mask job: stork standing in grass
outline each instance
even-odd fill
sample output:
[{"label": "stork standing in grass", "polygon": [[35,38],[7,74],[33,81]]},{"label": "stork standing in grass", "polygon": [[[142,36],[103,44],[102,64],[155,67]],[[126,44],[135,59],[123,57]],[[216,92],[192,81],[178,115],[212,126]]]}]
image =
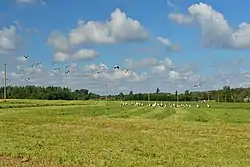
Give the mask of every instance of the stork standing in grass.
[{"label": "stork standing in grass", "polygon": [[210,108],[210,106],[211,105],[207,104],[207,107]]}]

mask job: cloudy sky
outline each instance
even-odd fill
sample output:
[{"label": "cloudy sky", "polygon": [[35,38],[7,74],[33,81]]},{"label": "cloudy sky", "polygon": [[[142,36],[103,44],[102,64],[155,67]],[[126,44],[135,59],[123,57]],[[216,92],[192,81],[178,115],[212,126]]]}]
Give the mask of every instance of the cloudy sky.
[{"label": "cloudy sky", "polygon": [[[158,86],[162,92],[185,91],[185,89],[194,90],[194,84],[201,84],[200,90],[217,89],[227,84],[233,87],[250,86],[250,30],[248,0],[230,1],[207,0],[202,2],[194,0],[185,1],[181,0],[143,0],[76,0],[72,1],[52,0],[0,0],[0,52],[1,72],[3,68],[3,64],[7,62],[7,76],[9,85],[54,85],[67,86],[73,89],[86,88],[93,92],[103,94],[107,83],[108,93],[112,94],[122,92],[127,93],[131,90],[135,92],[154,92]],[[119,69],[113,68],[119,65]],[[3,80],[1,77],[1,86]]]}]

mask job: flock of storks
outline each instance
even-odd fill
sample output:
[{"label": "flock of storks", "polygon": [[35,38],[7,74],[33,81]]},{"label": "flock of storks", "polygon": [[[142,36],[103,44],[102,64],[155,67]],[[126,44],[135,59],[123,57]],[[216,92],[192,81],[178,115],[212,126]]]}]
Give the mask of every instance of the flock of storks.
[{"label": "flock of storks", "polygon": [[[104,71],[110,69],[104,64],[100,64],[100,69],[94,72],[93,74],[99,75],[100,74]],[[54,66],[53,71],[54,72],[60,71],[63,70],[59,67],[55,67],[55,66],[57,62],[54,60],[51,61],[52,66]],[[69,65],[65,65],[63,69],[64,70],[64,74],[67,74],[71,72],[70,67],[69,69]],[[24,70],[26,69],[19,67],[21,66],[17,66],[16,69],[19,72],[21,72],[21,74],[25,74],[25,72],[28,72]],[[31,65],[32,68],[35,68],[41,66],[42,64],[41,62],[37,62],[37,63]],[[115,65],[113,68],[113,70],[117,70],[116,71],[120,70],[120,66],[119,65]],[[30,58],[29,57],[28,55],[24,55],[23,57],[26,61]],[[22,78],[26,81],[30,81],[31,78],[29,77],[24,77],[26,78]],[[129,69],[125,69],[124,71],[125,73],[129,73]],[[7,78],[7,81],[10,82],[11,82],[10,79]],[[30,72],[31,75],[34,72]]]},{"label": "flock of storks", "polygon": [[[109,69],[106,65],[101,63],[100,65],[100,69],[95,71],[93,74],[94,75],[98,75],[102,73],[104,71]],[[55,66],[57,62],[54,60],[51,61],[52,66],[54,66],[53,71],[53,72],[57,72],[62,70],[61,69],[60,67],[55,67]],[[71,72],[69,65],[65,65],[64,68],[64,74],[67,74]],[[42,64],[41,62],[37,62],[37,63],[31,65],[32,68],[35,68],[40,66],[41,68]],[[16,69],[18,71],[22,73],[20,74],[25,74],[25,69],[21,68],[19,67],[21,66],[17,66]],[[113,68],[113,70],[118,71],[120,70],[120,66],[119,65],[115,65]],[[25,81],[29,81],[32,79],[29,77],[24,77],[26,78],[21,78],[24,79]],[[201,84],[196,84],[195,83],[194,88],[198,88],[201,87]],[[25,55],[23,56],[26,61],[27,61],[29,57],[28,55]],[[129,74],[130,70],[125,68],[124,72]],[[8,79],[6,79],[9,84],[11,82],[11,80],[7,78]],[[35,71],[31,71],[30,74],[31,74]]]}]

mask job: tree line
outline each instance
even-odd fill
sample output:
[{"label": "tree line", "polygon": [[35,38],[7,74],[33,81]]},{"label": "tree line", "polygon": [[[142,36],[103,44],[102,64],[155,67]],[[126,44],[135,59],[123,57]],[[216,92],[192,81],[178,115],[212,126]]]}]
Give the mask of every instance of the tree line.
[{"label": "tree line", "polygon": [[[6,93],[7,99],[32,99],[51,100],[81,100],[98,99],[100,96],[96,94],[90,92],[86,89],[75,90],[73,91],[70,89],[66,87],[52,86],[45,87],[37,86],[7,86],[6,89]],[[4,98],[4,87],[0,87],[0,97]]]},{"label": "tree line", "polygon": [[[230,86],[224,86],[223,88],[218,90],[200,91],[191,91],[187,90],[181,94],[177,91],[174,93],[169,93],[161,92],[158,87],[155,92],[147,93],[134,93],[131,91],[126,94],[122,93],[122,92],[116,95],[108,95],[107,98],[109,100],[121,100],[125,101],[132,100],[139,100],[148,101],[146,100],[155,101],[191,101],[208,100],[212,100],[218,102],[243,102],[246,97],[250,96],[250,88],[230,88]],[[6,89],[6,93],[7,99],[26,99],[61,100],[82,100],[97,99],[101,99],[105,100],[107,96],[103,96],[90,92],[86,89],[82,89],[72,90],[66,87],[52,86],[45,87],[37,86],[8,86]],[[0,87],[0,97],[3,98],[4,96],[4,87]]]},{"label": "tree line", "polygon": [[176,90],[175,93],[170,93],[160,92],[160,88],[157,88],[155,92],[151,93],[133,93],[133,91],[131,91],[127,94],[122,93],[122,92],[117,95],[110,95],[109,94],[108,99],[122,100],[126,101],[127,100],[137,100],[148,101],[146,100],[155,101],[193,101],[210,100],[218,102],[244,102],[244,100],[248,99],[247,102],[250,102],[250,98],[246,98],[246,97],[250,96],[250,88],[230,88],[230,86],[224,86],[223,88],[218,90],[200,91],[192,91],[186,90],[185,92],[181,93]]}]

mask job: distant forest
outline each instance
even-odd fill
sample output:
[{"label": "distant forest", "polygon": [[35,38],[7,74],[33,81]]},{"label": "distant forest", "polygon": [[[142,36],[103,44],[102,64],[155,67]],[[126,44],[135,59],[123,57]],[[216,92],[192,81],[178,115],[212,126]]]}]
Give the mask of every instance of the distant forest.
[{"label": "distant forest", "polygon": [[[224,86],[222,89],[218,90],[204,91],[200,91],[194,92],[187,90],[183,93],[178,93],[177,90],[174,94],[161,92],[158,87],[155,92],[150,94],[146,93],[133,93],[133,91],[128,92],[128,94],[120,93],[117,95],[108,95],[106,100],[122,100],[126,101],[131,100],[142,100],[147,101],[148,99],[151,101],[178,101],[188,101],[209,100],[213,100],[219,102],[243,102],[246,97],[250,96],[250,88],[230,88],[230,86]],[[100,99],[105,100],[107,96],[101,96],[97,94],[89,92],[87,89],[74,90],[74,91],[69,88],[63,87],[58,87],[50,86],[46,87],[32,86],[8,86],[6,90],[7,99],[31,99],[64,100],[86,100],[93,99],[98,100]],[[0,98],[4,98],[4,89],[2,86],[0,89]]]}]

